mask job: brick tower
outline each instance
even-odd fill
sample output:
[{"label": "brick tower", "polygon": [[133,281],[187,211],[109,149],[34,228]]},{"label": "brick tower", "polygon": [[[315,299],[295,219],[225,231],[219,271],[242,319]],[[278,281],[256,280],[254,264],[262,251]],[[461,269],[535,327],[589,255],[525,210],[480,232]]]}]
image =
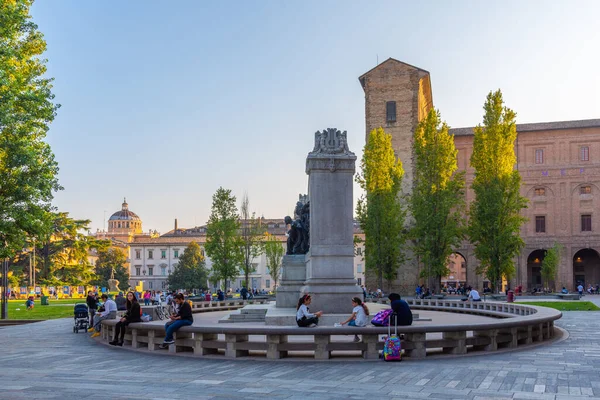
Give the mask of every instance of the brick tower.
[{"label": "brick tower", "polygon": [[[430,77],[429,72],[394,59],[390,58],[358,78],[365,93],[366,138],[373,129],[383,127],[387,134],[392,134],[392,145],[397,156],[402,162],[405,173],[401,190],[408,195],[412,192],[414,175],[413,171],[414,165],[413,134],[418,124],[433,107]],[[414,293],[414,288],[418,281],[418,269],[416,260],[412,259],[400,268],[397,280],[392,284],[392,289],[405,293]],[[366,280],[367,287],[372,288],[376,287],[376,277],[367,275]],[[412,217],[408,216],[408,222]],[[412,258],[412,254],[407,255]]]}]

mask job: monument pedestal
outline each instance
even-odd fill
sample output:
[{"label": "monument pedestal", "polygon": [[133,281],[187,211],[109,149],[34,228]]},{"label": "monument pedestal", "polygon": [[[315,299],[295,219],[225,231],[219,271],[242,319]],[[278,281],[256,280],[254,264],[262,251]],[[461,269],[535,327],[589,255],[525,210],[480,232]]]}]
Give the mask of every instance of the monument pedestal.
[{"label": "monument pedestal", "polygon": [[282,275],[279,287],[277,288],[276,297],[276,308],[296,308],[298,300],[301,296],[301,290],[306,278],[306,256],[302,254],[300,255],[284,255],[282,263]]},{"label": "monument pedestal", "polygon": [[335,129],[328,129],[315,134],[315,148],[308,156],[306,162],[306,172],[309,176],[310,226],[310,249],[307,256],[306,282],[301,291],[312,295],[311,312],[322,310],[326,314],[350,314],[352,308],[351,297],[362,297],[362,290],[357,284],[354,276],[353,207],[353,183],[356,155],[348,150],[346,133]]}]

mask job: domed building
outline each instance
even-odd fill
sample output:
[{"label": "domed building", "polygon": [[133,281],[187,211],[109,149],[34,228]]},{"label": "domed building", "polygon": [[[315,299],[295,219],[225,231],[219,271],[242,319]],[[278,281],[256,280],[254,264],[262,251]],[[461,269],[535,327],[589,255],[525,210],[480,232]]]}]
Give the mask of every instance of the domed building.
[{"label": "domed building", "polygon": [[110,216],[108,223],[108,235],[123,240],[129,242],[132,240],[134,235],[142,233],[142,220],[137,214],[129,210],[129,208],[125,198],[121,209]]}]

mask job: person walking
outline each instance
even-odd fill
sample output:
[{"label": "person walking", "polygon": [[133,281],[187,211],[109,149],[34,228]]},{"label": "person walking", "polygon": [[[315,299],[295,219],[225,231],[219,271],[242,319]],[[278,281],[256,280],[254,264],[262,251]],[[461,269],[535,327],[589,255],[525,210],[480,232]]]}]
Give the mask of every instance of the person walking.
[{"label": "person walking", "polygon": [[109,344],[116,346],[122,346],[127,327],[130,323],[137,322],[141,322],[141,309],[139,304],[133,292],[127,292],[127,310],[123,317],[117,323],[115,327],[116,328],[115,333],[113,340]]},{"label": "person walking", "polygon": [[174,343],[173,334],[182,327],[192,325],[193,321],[193,316],[191,307],[189,303],[185,301],[185,296],[180,293],[175,296],[175,301],[178,306],[178,312],[170,317],[170,321],[165,324],[166,335],[164,341],[159,347],[163,349],[167,348],[169,345]]}]

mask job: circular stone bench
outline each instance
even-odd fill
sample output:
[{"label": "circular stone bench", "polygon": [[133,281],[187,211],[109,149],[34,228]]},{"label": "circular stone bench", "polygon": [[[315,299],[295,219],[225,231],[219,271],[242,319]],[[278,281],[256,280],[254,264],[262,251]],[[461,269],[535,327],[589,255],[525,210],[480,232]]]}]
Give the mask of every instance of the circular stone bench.
[{"label": "circular stone bench", "polygon": [[[398,326],[398,333],[403,334],[402,345],[406,357],[417,359],[424,358],[429,354],[439,354],[433,349],[441,349],[441,353],[457,355],[480,351],[494,351],[507,348],[512,349],[533,343],[548,340],[554,337],[554,322],[563,315],[555,309],[510,303],[478,302],[468,302],[434,299],[409,300],[412,309],[466,313],[499,318],[493,321],[440,325]],[[323,327],[309,328],[269,326],[258,327],[228,326],[190,326],[181,328],[174,336],[175,343],[169,346],[169,353],[190,352],[195,356],[219,355],[229,358],[245,357],[251,355],[266,355],[267,360],[293,356],[292,352],[302,352],[302,357],[309,355],[319,360],[331,359],[333,352],[345,352],[344,356],[353,356],[368,359],[377,359],[383,347],[382,335],[387,335],[388,329],[379,327]],[[155,351],[164,338],[165,330],[163,325],[140,323],[131,323],[125,337],[125,344],[136,349],[145,348],[149,351]],[[104,320],[101,339],[107,342],[112,340],[117,320]],[[341,341],[339,335],[347,335],[351,337],[356,334],[362,335],[362,342]],[[299,341],[289,341],[289,336],[303,338]],[[437,334],[438,338],[427,338],[427,334]]]}]

